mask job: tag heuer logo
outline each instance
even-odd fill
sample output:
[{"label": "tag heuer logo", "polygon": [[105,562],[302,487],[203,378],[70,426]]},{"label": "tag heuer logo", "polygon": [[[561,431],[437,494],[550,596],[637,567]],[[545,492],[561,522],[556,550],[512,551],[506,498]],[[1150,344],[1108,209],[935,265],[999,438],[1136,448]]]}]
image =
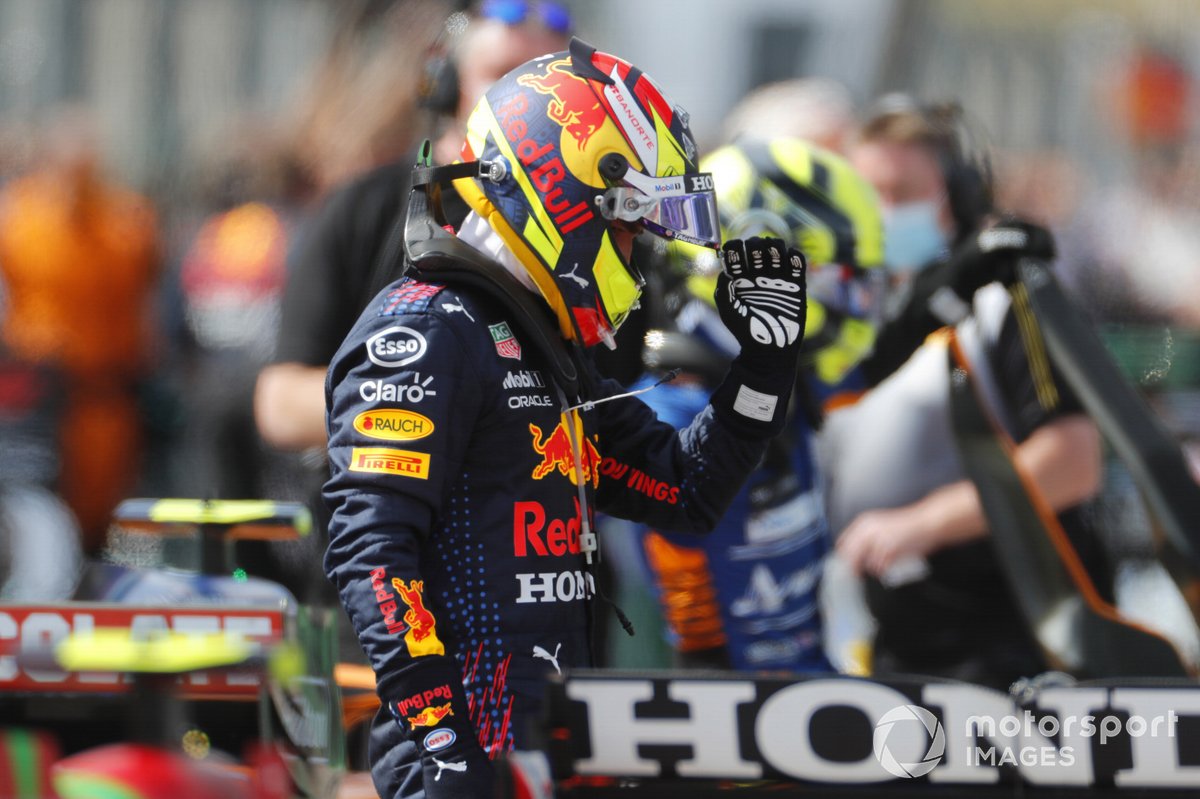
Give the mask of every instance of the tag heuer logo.
[{"label": "tag heuer logo", "polygon": [[493,339],[497,353],[502,357],[521,360],[521,347],[505,321],[489,326],[489,331]]}]

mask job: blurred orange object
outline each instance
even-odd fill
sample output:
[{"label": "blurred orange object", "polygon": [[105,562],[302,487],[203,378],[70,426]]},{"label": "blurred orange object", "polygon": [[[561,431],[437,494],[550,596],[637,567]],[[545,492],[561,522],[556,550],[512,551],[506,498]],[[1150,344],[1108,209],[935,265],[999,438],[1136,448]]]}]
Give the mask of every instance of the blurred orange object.
[{"label": "blurred orange object", "polygon": [[677,639],[675,645],[680,651],[690,652],[718,647],[727,643],[721,624],[720,611],[707,556],[702,549],[679,546],[658,533],[651,530],[645,537],[644,546],[651,569],[662,593],[667,623],[671,632]]},{"label": "blurred orange object", "polygon": [[335,679],[342,693],[343,729],[349,730],[360,724],[369,723],[380,707],[380,702],[376,692],[376,681],[374,673],[370,666],[350,663],[338,663],[335,667]]},{"label": "blurred orange object", "polygon": [[89,551],[100,546],[111,510],[133,487],[141,443],[136,384],[148,365],[150,298],[157,272],[156,217],[143,197],[101,182],[89,157],[77,157],[51,163],[45,170],[13,182],[0,196],[0,274],[5,282],[6,308],[0,331],[5,346],[18,358],[53,365],[63,373],[66,397],[60,449],[62,459],[61,492],[79,519]]},{"label": "blurred orange object", "polygon": [[1191,121],[1191,81],[1185,68],[1173,58],[1147,50],[1139,54],[1132,60],[1127,73],[1118,86],[1118,106],[1122,112],[1128,134],[1134,143],[1151,146],[1183,143],[1188,134]]}]

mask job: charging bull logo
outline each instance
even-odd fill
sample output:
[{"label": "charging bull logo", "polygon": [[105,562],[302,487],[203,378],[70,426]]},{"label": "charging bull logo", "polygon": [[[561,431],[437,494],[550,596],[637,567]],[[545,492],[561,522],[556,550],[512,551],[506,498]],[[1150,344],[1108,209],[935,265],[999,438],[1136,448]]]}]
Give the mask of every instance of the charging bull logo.
[{"label": "charging bull logo", "polygon": [[[564,424],[560,421],[553,431],[544,438],[541,428],[531,423],[529,428],[533,438],[533,448],[542,459],[535,467],[532,473],[533,478],[539,480],[556,471],[569,478],[573,485],[579,485],[575,454],[571,437]],[[581,449],[578,460],[585,482],[591,482],[594,488],[598,484],[600,456],[595,446],[584,434],[580,420],[574,415],[575,427],[575,440],[579,442]]]},{"label": "charging bull logo", "polygon": [[408,721],[413,728],[424,726],[435,726],[448,715],[453,715],[451,705],[449,703],[439,706],[428,706],[422,709],[414,716],[406,717]]},{"label": "charging bull logo", "polygon": [[576,141],[581,152],[590,139],[600,128],[607,118],[606,110],[586,79],[575,76],[571,71],[571,59],[561,59],[550,63],[544,75],[525,74],[518,77],[518,83],[531,88],[541,94],[554,97],[547,107],[547,116],[566,130]]},{"label": "charging bull logo", "polygon": [[443,655],[445,650],[436,633],[436,620],[432,613],[424,606],[423,595],[423,581],[410,580],[408,586],[400,578],[392,578],[392,585],[397,594],[409,609],[403,616],[403,620],[409,627],[404,637],[410,656],[415,657],[434,654]]}]

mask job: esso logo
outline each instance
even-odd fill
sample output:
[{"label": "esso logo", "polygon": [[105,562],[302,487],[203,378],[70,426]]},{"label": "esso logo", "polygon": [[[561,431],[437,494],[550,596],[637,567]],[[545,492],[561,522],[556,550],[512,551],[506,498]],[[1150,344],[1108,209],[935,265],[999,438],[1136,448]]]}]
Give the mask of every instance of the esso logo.
[{"label": "esso logo", "polygon": [[454,743],[456,739],[456,735],[452,730],[446,729],[441,729],[429,733],[423,740],[423,745],[426,750],[432,752],[439,751],[448,747]]},{"label": "esso logo", "polygon": [[394,368],[406,365],[420,359],[425,353],[427,346],[425,338],[419,332],[403,326],[395,326],[386,329],[369,338],[366,343],[368,357],[374,363],[383,367]]}]

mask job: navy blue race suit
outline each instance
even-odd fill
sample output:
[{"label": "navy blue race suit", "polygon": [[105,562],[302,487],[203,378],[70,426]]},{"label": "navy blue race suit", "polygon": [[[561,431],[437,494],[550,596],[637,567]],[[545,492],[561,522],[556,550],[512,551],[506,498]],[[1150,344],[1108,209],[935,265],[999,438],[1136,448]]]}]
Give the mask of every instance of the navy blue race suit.
[{"label": "navy blue race suit", "polygon": [[[818,601],[824,559],[831,548],[831,538],[820,495],[819,475],[813,455],[812,429],[803,410],[795,408],[782,435],[776,438],[761,466],[749,478],[711,534],[702,539],[643,529],[641,553],[655,580],[670,642],[677,652],[676,665],[741,670],[833,671],[825,655]],[[699,383],[664,384],[645,398],[662,420],[683,428],[704,407],[707,390]],[[651,385],[654,378],[645,378],[634,387]]]},{"label": "navy blue race suit", "polygon": [[777,408],[786,408],[793,377],[783,368],[766,373],[735,360],[728,376],[693,424],[678,432],[635,397],[584,405],[625,391],[619,384],[600,378],[578,350],[571,358],[579,380],[569,381],[544,345],[550,314],[539,321],[478,281],[432,280],[404,278],[388,287],[369,305],[332,361],[327,380],[329,451],[332,473],[324,493],[333,515],[325,569],[336,585],[377,676],[378,692],[394,722],[376,725],[371,754],[376,785],[383,796],[488,796],[492,777],[488,758],[508,749],[529,747],[528,726],[538,712],[546,676],[564,668],[590,666],[589,625],[594,589],[582,516],[596,510],[678,532],[708,532],[718,521],[782,423],[783,412],[747,411],[746,397],[778,396]]}]

